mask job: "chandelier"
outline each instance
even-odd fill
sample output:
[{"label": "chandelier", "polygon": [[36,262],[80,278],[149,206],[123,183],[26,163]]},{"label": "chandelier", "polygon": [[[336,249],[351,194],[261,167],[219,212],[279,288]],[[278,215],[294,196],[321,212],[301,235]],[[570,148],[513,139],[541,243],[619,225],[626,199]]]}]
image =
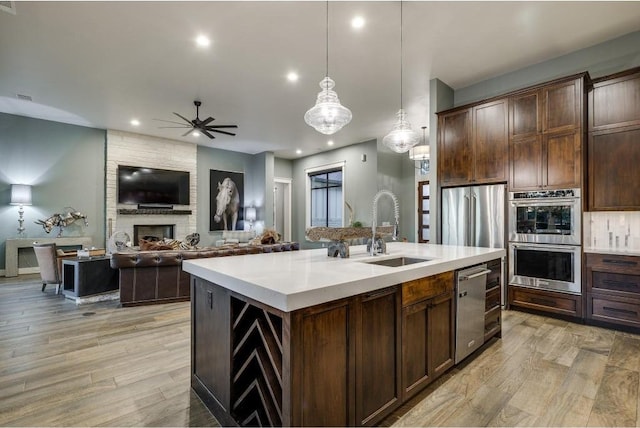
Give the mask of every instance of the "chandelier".
[{"label": "chandelier", "polygon": [[329,5],[327,0],[326,7],[326,70],[325,77],[319,84],[322,90],[318,93],[315,106],[310,109],[305,113],[304,118],[305,122],[321,133],[328,135],[334,134],[351,121],[352,117],[351,111],[340,103],[337,93],[333,90],[335,83],[329,76],[329,45],[328,41],[329,27]]},{"label": "chandelier", "polygon": [[400,5],[400,92],[400,109],[396,115],[397,117],[396,122],[393,126],[391,131],[383,138],[383,144],[396,153],[404,153],[419,143],[417,134],[412,129],[411,125],[406,118],[406,114],[403,108],[403,9],[401,0]]}]

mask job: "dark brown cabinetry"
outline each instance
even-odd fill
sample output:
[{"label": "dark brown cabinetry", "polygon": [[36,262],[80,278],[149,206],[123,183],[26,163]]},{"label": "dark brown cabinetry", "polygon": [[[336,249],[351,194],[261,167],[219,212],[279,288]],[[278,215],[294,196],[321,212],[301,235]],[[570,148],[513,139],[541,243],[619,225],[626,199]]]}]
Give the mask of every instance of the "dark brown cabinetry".
[{"label": "dark brown cabinetry", "polygon": [[557,81],[511,95],[509,99],[509,149],[510,153],[509,172],[509,186],[511,191],[581,187],[583,114],[585,75],[579,75]]},{"label": "dark brown cabinetry", "polygon": [[588,253],[585,256],[585,267],[587,283],[587,320],[603,322],[609,324],[640,328],[640,257]]},{"label": "dark brown cabinetry", "polygon": [[553,313],[575,318],[581,318],[583,313],[582,308],[582,297],[578,295],[567,294],[546,290],[541,290],[509,285],[508,292],[509,305],[513,308],[524,308],[539,311]]},{"label": "dark brown cabinetry", "polygon": [[589,197],[588,206],[590,211],[623,210],[640,210],[640,194],[632,183],[640,182],[640,130],[640,67],[625,72],[595,80],[589,95],[589,123],[588,168]]},{"label": "dark brown cabinetry", "polygon": [[453,297],[454,280],[453,271],[427,278],[409,282],[403,284],[402,333],[403,340],[402,355],[402,382],[403,400],[414,395],[452,366],[454,362],[454,331],[455,313]]},{"label": "dark brown cabinetry", "polygon": [[501,337],[501,294],[502,272],[502,262],[499,258],[487,263],[487,268],[491,271],[487,277],[485,305],[485,342],[493,336]]},{"label": "dark brown cabinetry", "polygon": [[508,150],[507,123],[508,114],[507,99],[499,99],[464,109],[445,112],[439,114],[438,163],[438,171],[442,186],[450,186],[473,183],[489,183],[506,181],[508,172],[507,163]]},{"label": "dark brown cabinetry", "polygon": [[399,287],[392,287],[387,289],[363,295],[356,300],[357,319],[356,336],[356,424],[362,426],[375,424],[399,405],[401,401],[400,380],[401,335],[400,326],[400,298]]}]

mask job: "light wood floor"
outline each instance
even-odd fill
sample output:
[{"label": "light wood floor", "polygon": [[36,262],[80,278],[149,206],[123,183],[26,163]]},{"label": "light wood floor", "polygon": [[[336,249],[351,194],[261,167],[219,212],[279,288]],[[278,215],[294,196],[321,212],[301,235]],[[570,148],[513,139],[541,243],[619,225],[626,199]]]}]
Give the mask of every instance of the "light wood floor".
[{"label": "light wood floor", "polygon": [[[218,424],[190,389],[190,312],[188,303],[122,308],[113,302],[79,305],[53,294],[53,286],[41,294],[37,276],[22,276],[18,278],[0,278],[0,426],[209,426]],[[504,312],[504,331],[502,340],[493,340],[477,355],[452,370],[405,406],[383,421],[383,425],[412,426],[639,426],[640,336],[576,324],[514,311]]]}]

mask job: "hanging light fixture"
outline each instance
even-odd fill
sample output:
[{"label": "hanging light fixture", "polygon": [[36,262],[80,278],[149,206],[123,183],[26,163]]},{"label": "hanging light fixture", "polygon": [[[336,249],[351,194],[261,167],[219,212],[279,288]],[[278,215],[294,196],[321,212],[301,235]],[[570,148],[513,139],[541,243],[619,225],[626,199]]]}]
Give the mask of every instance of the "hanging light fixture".
[{"label": "hanging light fixture", "polygon": [[318,93],[315,106],[308,110],[305,114],[304,119],[307,124],[311,126],[319,132],[328,135],[334,134],[351,121],[352,117],[351,111],[347,108],[341,105],[337,93],[333,90],[335,83],[329,76],[329,44],[328,40],[329,28],[329,3],[327,0],[326,5],[326,69],[325,78],[319,84],[322,90]]},{"label": "hanging light fixture", "polygon": [[403,108],[403,52],[403,9],[401,0],[400,5],[400,92],[400,110],[396,113],[397,119],[392,129],[383,139],[383,144],[395,152],[400,153],[405,153],[419,142],[417,134],[412,129],[411,125],[406,119],[406,114]]},{"label": "hanging light fixture", "polygon": [[420,162],[419,166],[415,168],[420,169],[420,174],[424,175],[429,172],[430,152],[430,147],[427,141],[426,136],[426,132],[427,126],[420,127],[423,131],[422,144],[417,145],[409,150],[409,156],[411,160]]}]

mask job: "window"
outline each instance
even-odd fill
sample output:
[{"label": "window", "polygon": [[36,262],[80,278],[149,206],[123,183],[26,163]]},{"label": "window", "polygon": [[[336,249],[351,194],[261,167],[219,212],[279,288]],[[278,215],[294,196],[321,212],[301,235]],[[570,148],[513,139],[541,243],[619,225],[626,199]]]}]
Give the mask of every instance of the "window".
[{"label": "window", "polygon": [[308,183],[308,226],[313,227],[321,226],[328,227],[343,227],[343,207],[344,203],[343,192],[343,167],[341,163],[339,166],[332,166],[321,169],[308,170],[307,173],[309,178]]}]

